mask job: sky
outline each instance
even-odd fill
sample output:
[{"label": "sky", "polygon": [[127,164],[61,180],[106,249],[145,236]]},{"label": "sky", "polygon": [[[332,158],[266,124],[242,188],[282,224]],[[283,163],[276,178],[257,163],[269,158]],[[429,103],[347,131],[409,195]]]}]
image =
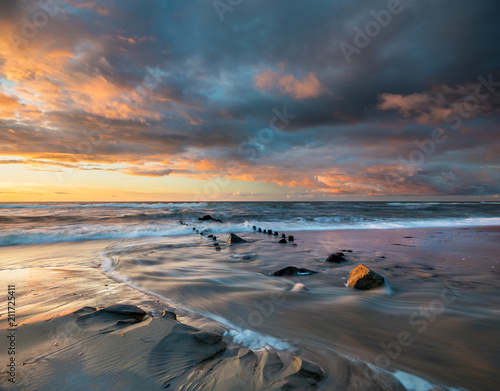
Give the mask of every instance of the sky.
[{"label": "sky", "polygon": [[317,0],[313,2],[291,0],[153,0],[146,2],[127,0],[1,1],[0,7],[0,202],[55,201],[263,201],[389,200],[487,200],[500,198],[500,27],[500,3],[496,0],[372,0]]}]

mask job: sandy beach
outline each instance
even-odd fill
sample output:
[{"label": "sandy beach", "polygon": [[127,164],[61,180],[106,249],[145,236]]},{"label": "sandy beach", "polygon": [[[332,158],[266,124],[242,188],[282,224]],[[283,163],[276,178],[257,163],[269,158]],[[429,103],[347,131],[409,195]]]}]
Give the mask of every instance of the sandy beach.
[{"label": "sandy beach", "polygon": [[[294,232],[296,245],[278,245],[274,237],[256,233],[241,233],[249,242],[237,246],[224,246],[217,254],[232,259],[246,269],[260,271],[275,289],[256,292],[245,298],[245,289],[209,306],[210,294],[198,289],[198,306],[186,295],[182,284],[167,286],[161,294],[151,295],[146,292],[160,291],[153,285],[143,286],[131,270],[128,285],[102,270],[101,249],[117,242],[107,241],[3,247],[1,279],[6,285],[1,297],[0,326],[3,335],[15,334],[15,383],[9,382],[10,373],[1,373],[0,383],[5,390],[92,390],[123,389],[241,390],[405,390],[427,390],[439,385],[471,390],[494,390],[500,356],[494,342],[500,328],[498,320],[499,296],[498,227],[457,229],[360,230],[309,232]],[[361,262],[385,276],[385,287],[369,292],[357,291],[343,286],[347,273]],[[265,273],[288,263],[318,271],[316,275],[272,279]],[[15,331],[8,330],[7,285],[15,285]],[[324,255],[335,250],[351,250],[346,263],[331,266],[324,263]],[[234,257],[235,252],[262,256],[267,267]],[[257,347],[255,335],[245,339],[246,328],[274,344]],[[5,366],[10,358],[4,336],[0,356]],[[291,289],[298,282],[309,288],[307,292],[296,292]],[[208,244],[197,236],[199,251],[207,251]],[[274,297],[272,310],[265,304]],[[252,313],[260,310],[262,322]],[[427,310],[411,316],[417,308]]]}]

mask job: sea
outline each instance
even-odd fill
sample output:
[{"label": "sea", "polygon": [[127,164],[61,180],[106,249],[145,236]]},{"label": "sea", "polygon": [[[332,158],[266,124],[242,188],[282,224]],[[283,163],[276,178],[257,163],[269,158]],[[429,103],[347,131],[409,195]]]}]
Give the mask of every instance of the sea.
[{"label": "sea", "polygon": [[[108,276],[183,310],[218,321],[227,327],[227,337],[254,350],[269,346],[279,349],[299,349],[303,345],[323,351],[333,350],[393,372],[410,391],[427,391],[439,384],[457,390],[497,390],[498,369],[500,365],[500,253],[499,248],[500,202],[147,202],[123,203],[0,203],[0,268],[97,266]],[[357,291],[346,286],[348,273],[360,263],[383,275],[386,283],[380,288],[368,291]],[[305,268],[316,273],[291,277],[276,277],[272,273],[288,266]],[[346,261],[339,264],[325,262],[327,255],[343,251]],[[1,256],[13,247],[27,249],[15,258]],[[229,245],[225,242],[231,232],[247,242]],[[287,243],[278,243],[284,234]],[[213,219],[199,220],[210,215]]]},{"label": "sea", "polygon": [[[380,229],[500,225],[500,202],[230,202],[192,203],[178,202],[156,203],[152,202],[136,203],[0,203],[0,246],[10,245],[92,240],[99,239],[116,239],[148,237],[164,237],[189,234],[194,225],[212,227],[210,222],[204,224],[198,221],[199,216],[209,215],[222,221],[217,227],[217,232],[251,232],[254,225],[279,231],[310,231],[356,229]],[[179,225],[179,220],[190,225]]]}]

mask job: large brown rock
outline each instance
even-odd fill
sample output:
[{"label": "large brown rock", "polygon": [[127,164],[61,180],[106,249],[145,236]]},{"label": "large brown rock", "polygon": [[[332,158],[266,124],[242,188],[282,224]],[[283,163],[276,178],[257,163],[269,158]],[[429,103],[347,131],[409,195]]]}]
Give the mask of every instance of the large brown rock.
[{"label": "large brown rock", "polygon": [[370,269],[361,264],[354,269],[349,273],[347,285],[352,288],[363,290],[367,290],[381,286],[384,282],[384,277],[383,277]]}]

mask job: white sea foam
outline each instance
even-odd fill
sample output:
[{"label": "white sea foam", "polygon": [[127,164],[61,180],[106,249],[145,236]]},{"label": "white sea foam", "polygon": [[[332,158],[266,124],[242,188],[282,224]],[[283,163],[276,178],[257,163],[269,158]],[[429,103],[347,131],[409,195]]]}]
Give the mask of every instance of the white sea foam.
[{"label": "white sea foam", "polygon": [[[405,219],[382,219],[378,220],[356,219],[344,219],[344,222],[336,222],[334,218],[332,222],[288,221],[278,222],[272,225],[274,230],[281,231],[288,231],[329,230],[371,229],[394,229],[417,228],[424,228],[484,226],[496,226],[500,225],[500,217],[459,218],[437,219],[421,219],[417,220]],[[272,226],[268,223],[262,223],[263,227]],[[257,221],[253,225],[260,225]]]},{"label": "white sea foam", "polygon": [[[437,386],[417,376],[398,370],[392,374],[405,386],[408,391],[427,391]],[[463,388],[458,388],[446,387],[449,391],[468,391]]]},{"label": "white sea foam", "polygon": [[227,320],[219,316],[206,313],[200,313],[206,317],[212,319],[228,327],[229,329],[224,335],[232,337],[234,342],[253,350],[258,350],[267,346],[270,346],[276,349],[283,350],[287,350],[293,348],[290,344],[281,339],[236,326]]},{"label": "white sea foam", "polygon": [[287,350],[291,348],[289,344],[277,338],[266,335],[261,334],[248,329],[242,330],[231,329],[230,331],[226,332],[226,335],[230,335],[233,339],[233,341],[246,347],[253,350],[257,350],[267,346],[271,346],[272,347],[279,350]]}]

